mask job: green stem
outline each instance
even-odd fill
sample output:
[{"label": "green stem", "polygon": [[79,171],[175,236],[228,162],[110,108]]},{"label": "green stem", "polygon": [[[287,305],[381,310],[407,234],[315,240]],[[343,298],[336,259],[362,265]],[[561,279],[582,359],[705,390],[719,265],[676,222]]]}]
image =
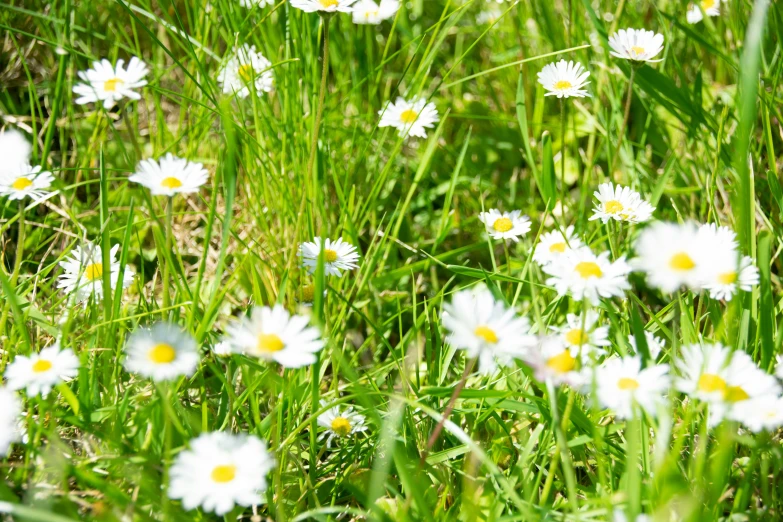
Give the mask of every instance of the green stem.
[{"label": "green stem", "polygon": [[169,290],[170,268],[172,245],[172,239],[173,201],[173,197],[169,196],[168,198],[166,212],[166,220],[164,233],[165,235],[165,262],[164,262],[162,279],[163,287],[163,308],[165,309],[170,306],[170,299]]},{"label": "green stem", "polygon": [[611,180],[613,178],[612,174],[613,174],[615,164],[620,151],[623,138],[628,123],[633,90],[633,84],[636,68],[632,65],[629,78],[628,89],[626,96],[624,111],[624,115],[618,137],[618,140],[608,174]]},{"label": "green stem", "polygon": [[[308,176],[312,176],[312,170],[314,165],[317,149],[319,132],[322,119],[325,96],[327,85],[327,81],[329,62],[329,16],[322,17],[323,33],[323,66],[318,103],[313,131],[313,136],[307,170]],[[313,179],[313,188],[316,189],[316,183]]]},{"label": "green stem", "polygon": [[561,188],[560,199],[562,207],[565,208],[566,204],[565,200],[566,188],[565,172],[566,154],[567,151],[566,146],[566,116],[565,101],[561,98],[560,103],[561,143]]}]

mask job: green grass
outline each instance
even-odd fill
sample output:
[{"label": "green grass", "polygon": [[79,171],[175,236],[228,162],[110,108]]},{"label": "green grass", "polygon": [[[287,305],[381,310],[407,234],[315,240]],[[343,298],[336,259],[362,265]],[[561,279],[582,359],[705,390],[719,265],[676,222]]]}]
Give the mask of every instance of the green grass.
[{"label": "green grass", "polygon": [[[455,290],[484,281],[542,330],[583,308],[544,285],[545,276],[529,257],[538,232],[553,229],[552,210],[564,192],[567,211],[555,221],[573,225],[595,250],[627,255],[639,228],[604,226],[589,220],[593,190],[608,179],[630,186],[657,206],[656,219],[722,223],[735,229],[746,253],[756,257],[762,284],[727,304],[684,293],[670,297],[648,289],[637,275],[627,299],[601,303],[615,351],[626,351],[626,337],[646,327],[665,337],[670,353],[702,336],[748,352],[767,370],[781,351],[780,260],[783,232],[783,197],[777,161],[782,137],[783,10],[778,2],[729,1],[720,17],[689,26],[683,2],[505,2],[495,25],[475,23],[488,1],[410,0],[395,19],[378,26],[354,26],[348,14],[330,19],[330,66],[319,138],[312,168],[308,168],[321,78],[321,20],[286,5],[247,10],[231,0],[202,1],[12,0],[0,5],[0,111],[4,124],[34,136],[34,161],[55,173],[57,195],[25,212],[22,229],[16,202],[0,200],[3,252],[0,273],[0,371],[17,354],[31,353],[59,338],[83,363],[78,377],[45,398],[26,399],[28,439],[0,464],[0,499],[18,504],[17,520],[216,520],[165,499],[166,467],[191,438],[207,430],[252,432],[267,441],[276,458],[261,520],[355,520],[608,520],[616,506],[659,516],[656,520],[774,520],[783,516],[783,454],[780,433],[751,435],[729,422],[708,431],[701,406],[674,393],[671,412],[657,420],[620,421],[573,391],[549,394],[522,362],[491,378],[471,373],[443,432],[424,461],[420,459],[468,361],[445,342],[439,317],[443,303]],[[124,371],[120,362],[125,338],[134,329],[164,318],[185,326],[206,349],[218,342],[227,323],[256,304],[282,304],[295,311],[304,284],[317,285],[312,317],[328,341],[316,366],[295,370],[206,352],[196,374],[163,389]],[[122,262],[138,273],[131,288],[81,307],[55,287],[60,261],[82,237],[107,245],[121,244]],[[113,111],[73,104],[72,87],[93,59],[127,59],[140,56],[152,69],[139,102],[122,101]],[[166,244],[166,201],[125,180],[140,160],[168,152],[204,163],[212,177],[198,195],[173,199],[171,248]],[[238,101],[222,95],[216,81],[221,59],[237,42],[253,44],[274,64],[275,92]],[[667,38],[662,62],[636,70],[628,124],[622,127],[630,67],[608,55],[607,34],[624,27],[655,29]],[[343,278],[310,277],[298,267],[297,246],[315,236],[341,237],[360,248],[360,269]],[[426,139],[401,140],[393,129],[377,127],[379,110],[396,95],[429,97],[437,106],[442,120]],[[590,98],[568,101],[564,134],[557,100],[545,97],[535,73],[559,57],[580,61],[591,71]],[[353,404],[369,419],[367,436],[328,452],[311,431],[321,398],[331,404]],[[483,208],[520,209],[534,220],[531,234],[508,249],[487,240],[477,216]],[[253,511],[237,509],[226,517],[250,519]],[[566,150],[565,187],[561,182],[561,151]]]}]

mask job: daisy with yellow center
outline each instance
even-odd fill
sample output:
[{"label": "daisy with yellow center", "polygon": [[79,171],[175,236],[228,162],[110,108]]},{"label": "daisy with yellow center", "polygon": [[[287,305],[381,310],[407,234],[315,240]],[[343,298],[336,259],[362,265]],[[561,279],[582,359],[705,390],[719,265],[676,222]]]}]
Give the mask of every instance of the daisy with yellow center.
[{"label": "daisy with yellow center", "polygon": [[196,193],[207,182],[209,174],[202,164],[191,162],[168,153],[157,161],[150,159],[144,160],[140,162],[135,173],[129,177],[129,181],[137,183],[149,189],[152,195],[174,196],[179,193]]},{"label": "daisy with yellow center", "polygon": [[383,21],[394,17],[400,7],[399,1],[395,0],[380,0],[380,4],[372,0],[360,0],[352,6],[353,23],[358,24],[369,24],[378,25]]},{"label": "daisy with yellow center", "polygon": [[133,272],[129,266],[121,267],[117,259],[119,245],[114,245],[109,254],[110,267],[103,266],[103,257],[101,247],[86,240],[84,243],[75,247],[64,260],[59,263],[64,271],[58,281],[57,286],[63,289],[68,294],[73,294],[77,301],[86,303],[90,296],[94,295],[99,299],[103,294],[103,274],[108,270],[110,274],[109,279],[112,288],[116,288],[122,271],[122,288],[127,288],[133,282]]},{"label": "daisy with yellow center", "polygon": [[134,100],[141,98],[135,90],[148,84],[144,78],[149,73],[146,64],[136,57],[132,57],[128,64],[127,70],[124,66],[124,60],[118,60],[116,65],[112,65],[108,60],[104,59],[93,63],[93,68],[77,73],[82,82],[74,85],[73,92],[79,96],[74,102],[78,104],[85,104],[102,101],[105,109],[111,109],[121,98],[128,98]]},{"label": "daisy with yellow center", "polygon": [[545,90],[545,96],[555,96],[558,98],[581,97],[589,97],[590,95],[585,88],[590,83],[587,80],[590,74],[581,64],[572,61],[560,60],[559,62],[547,64],[538,74],[538,80]]},{"label": "daisy with yellow center", "polygon": [[160,322],[149,328],[139,328],[129,336],[125,349],[126,358],[124,362],[125,368],[130,372],[139,374],[157,382],[170,380],[183,376],[189,376],[194,373],[200,359],[197,344],[190,334],[169,323]]},{"label": "daisy with yellow center", "polygon": [[583,382],[583,377],[579,358],[573,354],[571,348],[564,343],[561,335],[546,335],[539,340],[525,353],[524,360],[533,368],[537,380],[554,386],[564,384],[575,387],[581,386]]},{"label": "daisy with yellow center", "polygon": [[566,324],[562,326],[549,326],[550,330],[560,335],[563,343],[571,352],[574,357],[581,356],[601,355],[605,353],[604,347],[611,345],[608,339],[609,330],[607,326],[597,326],[599,315],[593,310],[589,310],[584,314],[567,314]]},{"label": "daisy with yellow center", "polygon": [[563,230],[555,230],[543,234],[539,237],[539,241],[533,253],[533,261],[542,266],[550,264],[561,256],[567,251],[573,249],[578,249],[584,246],[582,242],[574,232],[574,227],[570,226]]},{"label": "daisy with yellow center", "polygon": [[531,227],[531,223],[529,218],[521,214],[521,211],[517,210],[509,212],[502,212],[496,209],[490,209],[489,211],[480,213],[479,219],[484,225],[487,233],[493,238],[499,240],[509,240],[516,242],[530,231]]},{"label": "daisy with yellow center", "polygon": [[[327,447],[331,447],[333,441],[345,439],[367,430],[364,416],[354,411],[352,406],[343,409],[337,405],[325,411],[317,417],[317,425],[325,430],[320,435],[318,440],[326,440]],[[327,403],[322,400],[320,406],[325,407]]]},{"label": "daisy with yellow center", "polygon": [[262,54],[256,50],[255,46],[245,44],[234,50],[225,63],[218,76],[218,82],[224,94],[235,95],[239,98],[245,98],[252,94],[259,94],[271,92],[274,87],[274,77],[272,69],[272,63]]},{"label": "daisy with yellow center", "polygon": [[595,370],[594,385],[596,389],[596,396],[600,405],[613,411],[618,418],[631,418],[638,415],[636,407],[640,408],[650,415],[655,416],[659,407],[663,405],[670,383],[668,365],[649,365],[642,370],[641,363],[641,358],[637,356],[619,358],[615,357],[607,360]]},{"label": "daisy with yellow center", "polygon": [[623,257],[613,262],[609,260],[609,253],[605,252],[598,255],[593,254],[587,246],[577,249],[571,249],[551,263],[541,268],[550,276],[545,283],[554,287],[559,295],[571,295],[575,300],[580,301],[586,299],[594,304],[598,304],[601,298],[622,297],[626,289],[630,288],[627,277],[631,269]]},{"label": "daisy with yellow center", "polygon": [[652,62],[661,61],[653,59],[663,50],[664,37],[660,34],[642,29],[622,29],[609,37],[610,54],[615,57],[628,60],[635,62]]},{"label": "daisy with yellow center", "polygon": [[6,369],[5,376],[8,388],[16,390],[25,389],[28,396],[33,397],[40,394],[44,396],[48,395],[53,387],[64,381],[72,379],[78,374],[79,360],[71,349],[61,349],[58,342],[30,356],[17,355]]},{"label": "daisy with yellow center", "polygon": [[312,242],[304,242],[300,246],[298,254],[301,257],[303,266],[312,274],[315,273],[321,258],[321,251],[323,246],[323,252],[324,272],[326,276],[336,276],[341,277],[344,271],[352,270],[358,267],[358,262],[359,256],[356,247],[346,242],[341,238],[335,241],[328,239],[323,240],[319,237],[315,237]]},{"label": "daisy with yellow center", "polygon": [[729,228],[711,223],[699,226],[699,234],[702,239],[702,248],[708,249],[712,254],[709,265],[709,270],[705,270],[702,283],[704,288],[710,292],[710,297],[714,299],[730,301],[736,292],[740,290],[747,292],[752,291],[753,287],[759,284],[759,270],[754,266],[752,258],[740,254],[736,234]]},{"label": "daisy with yellow center", "polygon": [[720,15],[720,10],[721,0],[702,0],[698,2],[689,4],[686,15],[686,19],[689,24],[695,24],[703,20],[704,16],[715,17]]},{"label": "daisy with yellow center", "polygon": [[766,395],[748,401],[744,403],[742,409],[735,417],[741,422],[750,430],[756,433],[766,430],[772,432],[783,426],[783,397],[772,395]]},{"label": "daisy with yellow center", "polygon": [[428,128],[432,128],[439,120],[439,115],[434,103],[428,101],[424,98],[417,97],[409,101],[399,96],[394,103],[389,103],[378,113],[381,117],[378,127],[393,127],[397,129],[400,137],[412,136],[426,138]]},{"label": "daisy with yellow center", "polygon": [[318,12],[329,13],[342,12],[347,13],[352,11],[352,7],[356,0],[290,0],[290,5],[293,7],[308,13]]},{"label": "daisy with yellow center", "polygon": [[42,166],[32,166],[30,163],[31,147],[22,133],[13,129],[0,132],[0,157],[3,161],[0,165],[0,197],[8,197],[10,201],[28,198],[38,201],[46,197],[54,178],[50,172],[42,170]]},{"label": "daisy with yellow center", "polygon": [[597,201],[590,221],[599,219],[604,223],[612,220],[634,223],[646,222],[650,219],[655,208],[646,201],[636,192],[627,187],[615,186],[610,182],[599,185],[598,190],[593,193]]}]

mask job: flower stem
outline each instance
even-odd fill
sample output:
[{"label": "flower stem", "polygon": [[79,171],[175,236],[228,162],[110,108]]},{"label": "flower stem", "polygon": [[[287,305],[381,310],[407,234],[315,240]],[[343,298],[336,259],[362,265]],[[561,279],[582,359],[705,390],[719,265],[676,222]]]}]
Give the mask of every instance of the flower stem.
[{"label": "flower stem", "polygon": [[565,101],[561,98],[560,103],[561,143],[561,192],[560,197],[561,205],[565,206],[566,183],[565,176],[565,167],[567,150],[566,145],[566,116]]},{"label": "flower stem", "polygon": [[169,284],[170,274],[170,268],[172,245],[172,239],[173,201],[173,197],[169,196],[167,201],[165,229],[164,231],[165,237],[165,262],[163,268],[162,280],[163,286],[163,308],[166,309],[170,306]]},{"label": "flower stem", "polygon": [[611,180],[615,164],[620,151],[623,137],[628,123],[633,89],[633,84],[636,68],[632,66],[629,78],[628,89],[626,96],[623,119],[619,134],[617,143],[608,174]]}]

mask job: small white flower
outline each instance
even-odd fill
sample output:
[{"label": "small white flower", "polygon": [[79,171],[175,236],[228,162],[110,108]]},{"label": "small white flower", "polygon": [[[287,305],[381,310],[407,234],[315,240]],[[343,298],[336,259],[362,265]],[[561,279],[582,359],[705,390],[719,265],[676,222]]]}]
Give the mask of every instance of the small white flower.
[{"label": "small white flower", "polygon": [[555,96],[558,98],[581,97],[590,97],[590,94],[583,88],[590,82],[586,80],[590,74],[581,64],[572,61],[560,60],[559,62],[547,64],[538,74],[538,81],[543,86],[546,91],[545,96]]},{"label": "small white flower", "polygon": [[605,353],[604,347],[611,345],[608,339],[609,329],[607,326],[595,327],[599,317],[595,311],[589,310],[585,316],[573,314],[567,314],[566,325],[558,327],[550,326],[549,329],[559,334],[563,343],[571,352],[574,357],[591,355],[589,354],[602,355]]},{"label": "small white flower", "polygon": [[[68,257],[59,263],[65,273],[60,276],[57,284],[58,288],[63,288],[67,294],[74,293],[78,301],[85,301],[93,294],[99,299],[103,294],[103,274],[104,270],[101,247],[86,240],[82,245],[78,245],[70,252]],[[114,245],[109,254],[111,275],[110,280],[112,289],[116,288],[119,275],[120,264],[116,259],[116,255],[119,249],[119,245]],[[133,273],[130,267],[126,266],[123,275],[122,287],[127,288],[133,282]]]},{"label": "small white flower", "polygon": [[27,197],[38,200],[44,197],[48,192],[54,177],[49,171],[42,171],[42,166],[33,166],[25,163],[19,165],[13,170],[2,169],[0,172],[0,196],[8,196],[10,200],[21,200]]},{"label": "small white flower", "polygon": [[253,90],[253,85],[256,93],[269,92],[273,89],[274,79],[271,69],[271,62],[260,53],[256,51],[255,46],[245,44],[238,49],[228,60],[218,76],[218,80],[225,94],[235,94],[240,98],[246,98]]},{"label": "small white flower", "polygon": [[663,49],[664,37],[660,34],[642,29],[621,29],[610,37],[608,42],[611,49],[610,54],[618,58],[639,62],[656,62],[661,60],[653,60]]},{"label": "small white flower", "polygon": [[[326,439],[327,447],[331,447],[333,440],[347,438],[358,433],[366,431],[365,417],[358,413],[354,412],[353,407],[348,407],[344,410],[336,405],[318,416],[317,424],[326,430],[319,436],[320,441]],[[322,400],[320,405],[325,406],[326,402]]]},{"label": "small white flower", "polygon": [[601,219],[604,224],[611,219],[633,223],[648,221],[655,209],[636,192],[627,187],[615,186],[610,182],[599,185],[593,196],[598,200],[594,207],[594,212],[590,220]]},{"label": "small white flower", "polygon": [[[344,241],[341,237],[337,241],[333,241],[327,238],[324,242],[323,247],[324,272],[326,276],[343,276],[342,271],[347,271],[352,270],[358,267],[357,263],[360,256],[356,251],[356,247]],[[303,266],[306,267],[311,274],[315,273],[318,264],[322,240],[320,237],[315,237],[312,242],[305,242],[300,245],[298,254],[302,259]]]},{"label": "small white flower", "polygon": [[308,326],[309,318],[297,315],[290,315],[280,304],[273,307],[255,307],[249,315],[227,327],[228,340],[235,352],[244,354],[266,360],[272,360],[285,367],[295,368],[312,364],[317,360],[315,354],[323,348],[324,344],[317,329]]},{"label": "small white flower", "polygon": [[529,218],[521,214],[521,211],[517,210],[509,212],[501,212],[496,209],[491,209],[487,212],[481,212],[478,219],[485,225],[487,233],[494,239],[509,239],[517,243],[520,237],[525,235],[531,230],[531,223]]},{"label": "small white flower", "polygon": [[[707,280],[704,285],[704,288],[710,291],[710,297],[714,299],[730,301],[738,289],[747,292],[752,291],[752,287],[759,284],[759,274],[758,269],[754,266],[752,257],[744,256],[739,262],[739,269],[735,268],[737,264],[729,264],[724,271],[720,270],[715,273],[711,274],[711,280]],[[731,262],[731,257],[724,259],[729,263]]]},{"label": "small white flower", "polygon": [[28,164],[32,153],[32,147],[24,134],[14,128],[0,131],[0,158],[4,158],[0,164],[0,176],[7,173],[11,174],[15,173],[19,170],[20,166]]},{"label": "small white flower", "polygon": [[197,344],[191,335],[174,325],[160,321],[150,328],[139,328],[129,336],[125,349],[126,357],[124,365],[129,372],[140,374],[157,382],[171,380],[181,376],[189,376],[193,374],[198,366],[199,356]]},{"label": "small white flower", "polygon": [[581,387],[585,382],[584,375],[577,367],[578,359],[572,355],[571,350],[564,344],[561,335],[550,335],[541,338],[536,345],[527,351],[525,361],[534,369],[536,379],[542,382],[550,382],[554,385],[565,384],[574,387]]},{"label": "small white flower", "polygon": [[499,366],[510,366],[514,359],[523,357],[528,349],[536,344],[536,337],[530,333],[530,324],[527,318],[517,316],[516,311],[506,307],[504,303],[496,300],[490,291],[484,287],[478,287],[473,289],[463,290],[454,294],[450,303],[445,303],[442,318],[443,325],[449,332],[446,342],[459,349],[464,349],[468,358],[478,358],[480,372],[486,374],[493,373]]},{"label": "small white flower", "polygon": [[172,196],[178,193],[191,193],[198,192],[199,188],[204,185],[208,178],[208,172],[201,163],[193,163],[168,153],[157,162],[151,159],[144,160],[140,162],[135,173],[128,178],[131,182],[138,183],[150,189],[152,195]]},{"label": "small white flower", "polygon": [[[649,332],[645,331],[644,333],[647,345],[651,360],[656,360],[661,352],[665,344],[663,339]],[[635,354],[640,355],[636,343],[635,336],[632,334],[628,336],[628,341],[633,349]]]},{"label": "small white flower", "polygon": [[555,230],[541,235],[538,243],[534,251],[533,260],[541,266],[547,265],[558,259],[566,252],[573,249],[578,249],[584,246],[581,240],[574,233],[574,227],[570,226],[565,229],[565,234],[559,230]]},{"label": "small white flower", "polygon": [[22,440],[22,431],[20,427],[22,408],[21,402],[14,392],[4,387],[0,386],[0,457],[5,456],[9,453],[11,444]]},{"label": "small white flower", "polygon": [[[301,294],[297,298],[299,304],[303,307],[312,307],[314,302],[315,294],[316,289],[314,284],[310,283],[301,287]],[[328,291],[325,288],[322,295],[325,297]]]},{"label": "small white flower", "polygon": [[595,379],[598,400],[601,405],[612,410],[618,418],[634,418],[634,405],[638,405],[650,415],[655,416],[658,405],[662,404],[670,382],[668,374],[669,365],[652,365],[642,369],[640,356],[619,358],[610,358],[595,370]]},{"label": "small white flower", "polygon": [[179,453],[169,471],[170,479],[168,494],[171,499],[181,499],[184,510],[192,510],[200,507],[207,512],[214,512],[219,516],[226,514],[236,505],[248,507],[265,503],[262,495],[267,487],[266,475],[274,466],[274,460],[268,451],[265,443],[256,436],[240,434],[236,435],[223,432],[204,433],[190,441],[190,448]]},{"label": "small white flower", "polygon": [[703,20],[704,14],[710,17],[715,17],[720,15],[720,10],[721,0],[702,0],[697,4],[689,3],[686,15],[686,19],[689,24],[695,24]]},{"label": "small white flower", "polygon": [[234,351],[229,341],[224,340],[215,344],[212,348],[213,353],[217,356],[221,357],[225,357],[230,355],[234,353]]},{"label": "small white flower", "polygon": [[260,8],[267,6],[270,6],[275,4],[277,0],[238,0],[239,6],[250,9],[257,6]]},{"label": "small white flower", "polygon": [[652,522],[652,519],[648,515],[642,514],[638,515],[632,519],[628,518],[624,512],[619,510],[615,510],[613,514],[613,522]]},{"label": "small white flower", "polygon": [[396,14],[400,7],[400,3],[396,0],[380,0],[380,5],[372,0],[360,0],[352,6],[353,23],[358,24],[367,24],[378,25],[383,21],[392,18]]},{"label": "small white flower", "polygon": [[308,13],[317,12],[325,12],[329,13],[338,12],[351,12],[352,6],[356,0],[290,0],[290,5],[293,7]]},{"label": "small white flower", "polygon": [[417,98],[407,101],[399,96],[394,103],[389,102],[379,113],[381,117],[378,127],[393,127],[397,129],[400,137],[413,136],[426,138],[427,134],[426,129],[431,128],[439,121],[439,115],[434,103],[429,102],[424,98]]},{"label": "small white flower", "polygon": [[124,60],[118,60],[115,66],[105,59],[93,63],[93,68],[85,71],[79,71],[78,75],[85,83],[80,83],[74,86],[73,92],[80,96],[74,102],[81,105],[98,101],[102,101],[105,109],[110,109],[120,100],[124,97],[137,101],[141,96],[133,90],[147,85],[147,81],[143,78],[149,73],[146,64],[136,57],[132,57],[126,70],[124,66]]},{"label": "small white flower", "polygon": [[54,386],[77,375],[80,364],[78,359],[71,349],[60,349],[59,342],[43,349],[38,353],[29,356],[17,355],[13,361],[8,366],[5,373],[8,387],[15,390],[26,389],[27,397],[33,397],[39,394],[45,396],[49,394]]},{"label": "small white flower", "polygon": [[783,426],[783,397],[779,397],[772,395],[765,395],[760,397],[745,401],[735,417],[752,431],[757,433],[766,430],[773,431]]},{"label": "small white flower", "polygon": [[569,294],[576,300],[588,299],[592,304],[596,305],[600,302],[600,298],[622,297],[625,290],[630,288],[627,277],[631,269],[623,257],[613,262],[609,260],[609,253],[605,252],[598,255],[593,254],[586,246],[579,249],[573,249],[565,253],[555,261],[543,267],[543,271],[552,276],[547,279],[546,284],[554,286],[560,296]]}]

